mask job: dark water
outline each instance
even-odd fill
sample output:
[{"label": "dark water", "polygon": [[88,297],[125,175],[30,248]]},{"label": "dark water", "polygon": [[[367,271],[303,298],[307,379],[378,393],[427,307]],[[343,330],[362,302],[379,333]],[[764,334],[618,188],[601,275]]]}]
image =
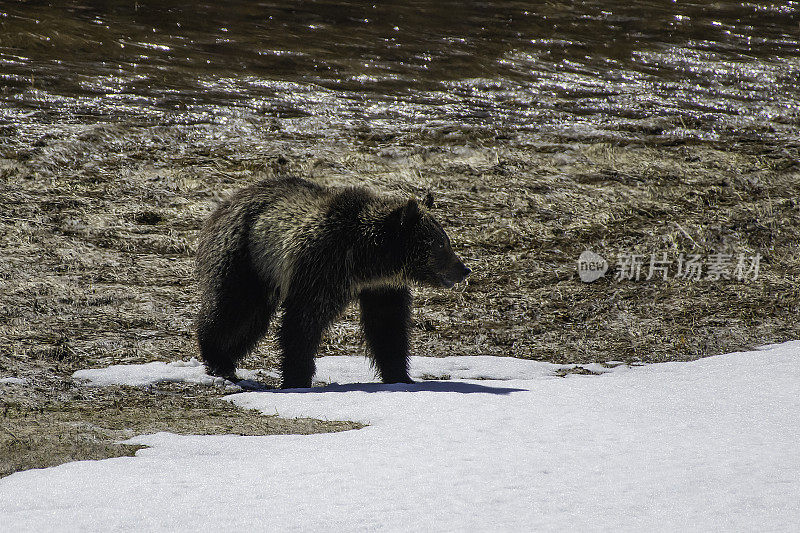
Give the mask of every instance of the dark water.
[{"label": "dark water", "polygon": [[626,2],[604,1],[562,2],[258,2],[250,1],[188,2],[128,0],[97,2],[0,2],[0,123],[58,123],[124,119],[152,123],[211,123],[229,119],[280,122],[284,128],[338,135],[366,126],[377,131],[408,131],[449,126],[478,128],[511,134],[521,131],[615,138],[666,136],[714,140],[730,138],[795,138],[800,119],[800,2]]}]

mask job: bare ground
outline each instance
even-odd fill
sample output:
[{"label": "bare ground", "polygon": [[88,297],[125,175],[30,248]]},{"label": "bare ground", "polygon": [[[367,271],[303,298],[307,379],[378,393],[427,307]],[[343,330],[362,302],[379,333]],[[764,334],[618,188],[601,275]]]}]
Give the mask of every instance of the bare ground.
[{"label": "bare ground", "polygon": [[[69,377],[76,369],[194,357],[192,323],[198,301],[193,282],[193,251],[198,228],[220,198],[253,181],[274,173],[293,172],[328,184],[359,184],[390,193],[421,195],[430,188],[437,197],[437,213],[473,273],[468,283],[451,291],[417,288],[413,353],[426,356],[473,355],[515,356],[564,363],[603,361],[651,362],[687,360],[799,337],[800,170],[797,145],[744,142],[691,144],[655,136],[639,143],[609,143],[591,139],[546,138],[481,131],[438,130],[395,136],[363,130],[354,134],[352,142],[337,144],[309,135],[263,130],[258,138],[235,142],[235,131],[221,139],[209,126],[77,125],[23,129],[6,125],[0,130],[0,377],[20,377],[26,384],[0,384],[0,475],[77,459],[133,454],[135,447],[115,443],[134,434],[156,432],[268,434],[332,431],[358,427],[350,423],[278,419],[239,409],[219,399],[222,391],[198,386],[165,385],[147,389],[82,387]],[[613,261],[618,253],[762,253],[761,274],[756,281],[614,280],[611,274],[590,285],[578,280],[575,260],[587,248]],[[330,330],[319,355],[364,354],[354,308]],[[268,369],[275,364],[273,333],[242,366]]]}]

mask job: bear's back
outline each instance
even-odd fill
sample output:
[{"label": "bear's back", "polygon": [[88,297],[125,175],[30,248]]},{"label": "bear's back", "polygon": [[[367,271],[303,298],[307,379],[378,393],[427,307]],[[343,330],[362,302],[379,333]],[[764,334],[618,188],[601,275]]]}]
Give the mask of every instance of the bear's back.
[{"label": "bear's back", "polygon": [[248,247],[253,265],[263,278],[272,280],[280,294],[285,297],[294,269],[294,264],[299,254],[318,233],[335,191],[299,178],[284,178],[276,180],[269,180],[261,182],[241,192],[243,201],[248,205],[246,209],[252,213],[250,230],[248,234]]}]

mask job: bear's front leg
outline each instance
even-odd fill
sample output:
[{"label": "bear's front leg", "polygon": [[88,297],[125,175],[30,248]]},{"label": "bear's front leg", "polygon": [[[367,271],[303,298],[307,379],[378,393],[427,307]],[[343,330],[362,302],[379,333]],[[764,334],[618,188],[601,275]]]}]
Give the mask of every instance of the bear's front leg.
[{"label": "bear's front leg", "polygon": [[314,358],[325,330],[333,319],[338,315],[340,306],[333,306],[330,301],[326,304],[313,301],[300,301],[296,299],[284,303],[284,312],[279,334],[279,340],[282,353],[282,388],[309,388],[312,384],[312,379],[315,372],[315,362]]},{"label": "bear's front leg", "polygon": [[409,330],[411,322],[411,293],[409,287],[380,287],[362,290],[359,296],[361,308],[361,321],[364,334],[371,355],[384,383],[414,383],[408,374]]}]

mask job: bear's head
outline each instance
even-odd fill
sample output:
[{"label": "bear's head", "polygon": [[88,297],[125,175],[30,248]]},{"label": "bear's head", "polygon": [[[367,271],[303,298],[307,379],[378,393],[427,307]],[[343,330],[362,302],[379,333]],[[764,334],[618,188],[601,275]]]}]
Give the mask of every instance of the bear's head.
[{"label": "bear's head", "polygon": [[[413,280],[428,285],[450,288],[457,283],[464,281],[471,271],[454,253],[448,236],[442,227],[426,209],[422,209],[416,199],[412,199],[394,211],[393,215],[399,220],[399,240],[403,245],[405,252],[404,264],[407,275]],[[424,207],[432,207],[432,197],[429,193],[423,202]]]}]

